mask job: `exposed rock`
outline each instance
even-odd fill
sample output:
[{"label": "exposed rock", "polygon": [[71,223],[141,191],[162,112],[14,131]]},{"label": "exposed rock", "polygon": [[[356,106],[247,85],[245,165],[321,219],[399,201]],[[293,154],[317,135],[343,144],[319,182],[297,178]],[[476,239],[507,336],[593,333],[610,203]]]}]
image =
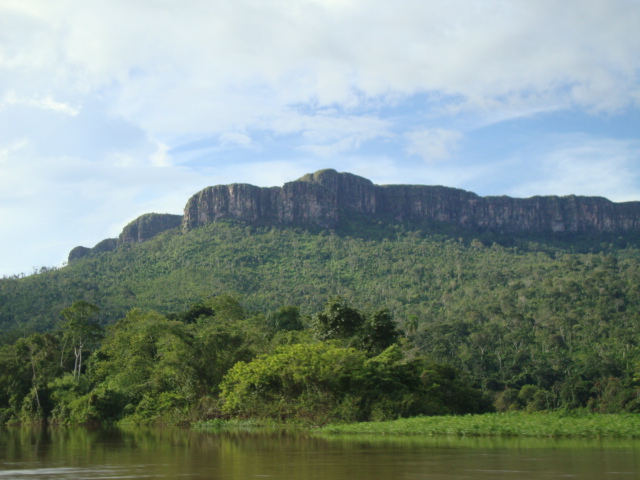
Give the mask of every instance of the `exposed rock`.
[{"label": "exposed rock", "polygon": [[459,189],[439,186],[403,185],[376,186],[368,179],[326,168],[279,187],[263,188],[247,184],[218,185],[204,189],[190,198],[185,207],[184,216],[152,213],[140,216],[124,228],[118,239],[106,239],[91,249],[76,246],[69,254],[69,264],[89,254],[114,250],[117,246],[127,243],[141,243],[165,231],[181,225],[184,232],[221,219],[239,220],[252,224],[298,224],[334,228],[343,216],[353,213],[390,218],[401,221],[430,219],[472,229],[505,233],[530,232],[538,233],[579,232],[619,233],[640,231],[640,202],[615,203],[600,197],[564,196],[537,196],[529,198],[484,197]]},{"label": "exposed rock", "polygon": [[335,227],[343,214],[351,212],[372,215],[386,215],[398,220],[431,219],[471,228],[509,233],[522,232],[617,232],[640,231],[640,202],[614,203],[601,197],[557,196],[522,198],[498,197],[481,197],[473,193],[458,189],[438,186],[402,185],[377,186],[368,180],[348,173],[340,173],[330,169],[306,175],[296,181],[287,183],[282,187],[262,188],[244,184],[222,185],[207,188],[192,197],[187,203],[182,224],[184,231],[221,219],[241,220],[251,223],[307,224],[328,228]]},{"label": "exposed rock", "polygon": [[119,241],[115,238],[109,238],[104,240],[103,240],[97,244],[91,249],[91,253],[100,253],[105,252],[112,251],[116,249]]},{"label": "exposed rock", "polygon": [[333,225],[337,219],[337,205],[335,193],[320,185],[303,182],[290,182],[281,187],[262,188],[244,184],[220,185],[204,189],[189,200],[186,206],[183,221],[183,229],[187,231],[198,226],[221,219],[231,219],[245,221],[251,223],[306,223],[327,226]]},{"label": "exposed rock", "polygon": [[91,249],[83,246],[77,246],[71,250],[69,254],[67,263],[70,264],[90,254]]},{"label": "exposed rock", "polygon": [[141,243],[148,240],[165,231],[180,226],[182,221],[182,216],[178,215],[150,213],[139,217],[125,226],[118,239],[116,244],[121,245],[125,243]]},{"label": "exposed rock", "polygon": [[70,264],[88,255],[106,252],[113,251],[120,245],[127,243],[142,243],[167,230],[181,226],[182,220],[182,216],[178,215],[153,213],[143,215],[126,225],[118,238],[110,238],[101,241],[92,248],[78,246],[71,250],[68,257],[68,263]]}]

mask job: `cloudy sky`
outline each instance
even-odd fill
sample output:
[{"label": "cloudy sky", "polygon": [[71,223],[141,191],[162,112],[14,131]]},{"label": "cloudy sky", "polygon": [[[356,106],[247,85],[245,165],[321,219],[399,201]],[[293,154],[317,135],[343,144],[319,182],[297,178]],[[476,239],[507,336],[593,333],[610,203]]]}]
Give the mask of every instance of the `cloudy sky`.
[{"label": "cloudy sky", "polygon": [[30,274],[34,267],[62,265],[70,249],[78,245],[91,247],[104,238],[117,236],[123,226],[143,212],[180,213],[189,197],[208,185],[235,183],[274,186],[328,167],[361,175],[379,184],[400,183],[453,186],[485,195],[599,195],[618,201],[640,200],[640,0],[56,0],[0,0],[0,275]]}]

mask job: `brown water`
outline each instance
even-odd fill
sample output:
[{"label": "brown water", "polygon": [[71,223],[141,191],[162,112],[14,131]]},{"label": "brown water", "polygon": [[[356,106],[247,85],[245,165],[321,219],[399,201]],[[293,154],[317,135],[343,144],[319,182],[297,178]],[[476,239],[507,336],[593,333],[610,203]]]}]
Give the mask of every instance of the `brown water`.
[{"label": "brown water", "polygon": [[0,429],[0,480],[11,479],[305,479],[340,480],[413,479],[631,479],[640,478],[640,442],[567,441],[502,439],[464,439],[445,437],[421,439],[323,438],[308,435],[279,432],[214,434],[180,429],[90,429],[74,427],[41,429],[25,428]]}]

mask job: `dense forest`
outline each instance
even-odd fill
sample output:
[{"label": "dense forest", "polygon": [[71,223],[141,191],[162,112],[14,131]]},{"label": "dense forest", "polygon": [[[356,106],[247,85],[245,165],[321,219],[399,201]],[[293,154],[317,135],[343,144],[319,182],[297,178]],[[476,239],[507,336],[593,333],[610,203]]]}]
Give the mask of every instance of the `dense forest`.
[{"label": "dense forest", "polygon": [[425,356],[408,351],[389,312],[385,310],[364,314],[337,299],[327,302],[323,311],[313,316],[306,328],[296,306],[283,307],[266,315],[248,316],[236,298],[222,295],[183,311],[164,316],[154,311],[133,310],[105,331],[94,319],[100,310],[94,305],[82,300],[63,310],[60,328],[53,333],[33,334],[0,348],[0,422],[5,423],[85,423],[110,421],[178,423],[215,418],[239,417],[312,422],[378,420],[408,416],[459,413],[479,413],[492,410],[491,400],[471,384],[470,379],[451,366],[435,363]]},{"label": "dense forest", "polygon": [[334,231],[251,226],[232,222],[213,223],[188,232],[168,231],[142,244],[124,245],[116,251],[93,254],[61,269],[41,269],[29,276],[0,279],[0,326],[3,333],[0,354],[0,421],[180,421],[227,416],[307,419],[311,421],[378,419],[424,414],[484,411],[582,409],[604,412],[640,410],[640,259],[636,238],[561,235],[533,238],[454,230],[446,226],[394,224],[357,219]]}]

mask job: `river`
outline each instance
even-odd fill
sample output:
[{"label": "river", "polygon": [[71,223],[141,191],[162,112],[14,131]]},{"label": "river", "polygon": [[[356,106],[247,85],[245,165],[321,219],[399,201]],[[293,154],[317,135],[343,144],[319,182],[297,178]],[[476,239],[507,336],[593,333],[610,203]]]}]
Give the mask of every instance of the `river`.
[{"label": "river", "polygon": [[93,428],[71,427],[33,428],[0,428],[0,479],[262,479],[348,480],[433,479],[631,479],[640,478],[640,441],[458,438],[454,437],[412,438],[334,438],[287,432],[251,432],[215,433],[176,428]]}]

